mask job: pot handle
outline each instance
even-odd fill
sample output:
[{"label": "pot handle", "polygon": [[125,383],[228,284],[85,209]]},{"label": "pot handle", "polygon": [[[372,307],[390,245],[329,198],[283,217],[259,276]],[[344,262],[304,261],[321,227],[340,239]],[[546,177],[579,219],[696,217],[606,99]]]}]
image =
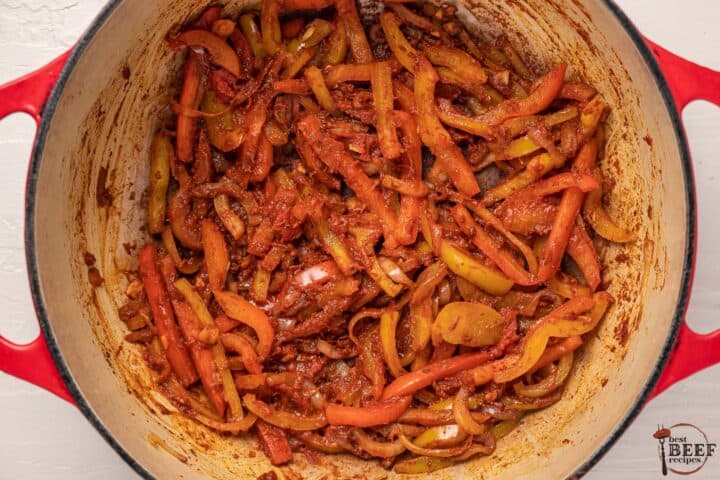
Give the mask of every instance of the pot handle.
[{"label": "pot handle", "polygon": [[[0,370],[6,373],[41,387],[72,403],[74,402],[54,362],[42,332],[35,340],[25,345],[19,345],[9,341],[0,335]],[[32,116],[39,125],[43,108],[70,53],[68,51],[41,68],[18,79],[0,86],[0,119],[17,112],[23,112]]]},{"label": "pot handle", "polygon": [[[693,100],[706,100],[720,107],[720,73],[684,59],[672,53],[649,40],[644,39],[658,63],[667,82],[679,113]],[[699,334],[690,329],[686,322],[682,322],[675,349],[650,396],[650,400],[675,383],[697,372],[720,362],[720,330],[705,334]]]},{"label": "pot handle", "polygon": [[695,100],[706,100],[720,107],[720,72],[712,70],[689,61],[676,55],[645,38],[647,44],[658,63],[667,82],[679,112],[683,110],[687,104]]}]

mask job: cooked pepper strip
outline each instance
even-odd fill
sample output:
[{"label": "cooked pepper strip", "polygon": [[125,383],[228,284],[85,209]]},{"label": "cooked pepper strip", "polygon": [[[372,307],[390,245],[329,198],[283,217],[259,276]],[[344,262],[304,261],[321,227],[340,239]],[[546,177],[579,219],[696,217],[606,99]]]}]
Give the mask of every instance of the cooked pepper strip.
[{"label": "cooked pepper strip", "polygon": [[402,367],[398,354],[396,342],[396,332],[399,319],[399,312],[394,311],[390,312],[386,312],[381,316],[380,325],[380,337],[383,349],[383,354],[390,373],[396,378],[407,373]]},{"label": "cooked pepper strip", "polygon": [[371,180],[345,149],[343,144],[322,133],[320,121],[314,116],[309,115],[298,121],[298,127],[308,141],[318,157],[332,170],[341,174],[349,186],[371,211],[377,215],[381,222],[387,239],[394,239],[394,230],[397,224],[397,218]]},{"label": "cooked pepper strip", "polygon": [[267,55],[267,53],[264,48],[263,43],[262,35],[258,26],[254,18],[254,15],[250,13],[246,13],[241,16],[239,22],[242,32],[250,46],[255,57],[261,58]]},{"label": "cooked pepper strip", "polygon": [[272,88],[267,88],[260,92],[246,114],[244,123],[246,130],[245,140],[238,152],[236,166],[232,168],[240,171],[228,176],[232,177],[241,177],[243,172],[246,175],[251,175],[257,178],[264,177],[269,169],[268,165],[262,165],[263,172],[256,171],[254,162],[260,148],[262,142],[263,130],[267,117],[268,109],[274,95]]},{"label": "cooked pepper strip", "polygon": [[441,45],[425,45],[423,51],[433,65],[445,66],[451,69],[468,82],[482,84],[486,82],[488,77],[484,69],[480,63],[462,50]]},{"label": "cooked pepper strip", "polygon": [[481,263],[478,258],[459,247],[452,244],[446,240],[442,240],[440,250],[440,256],[452,272],[479,287],[483,290],[493,295],[503,295],[509,291],[513,285],[513,281],[500,272]]},{"label": "cooked pepper strip", "polygon": [[[183,108],[196,109],[201,99],[201,84],[204,68],[202,61],[201,55],[190,49],[184,66],[183,83],[182,89],[180,94],[179,103]],[[176,152],[178,160],[187,163],[193,161],[194,138],[196,126],[196,120],[184,114],[179,114],[177,119],[176,136]]]},{"label": "cooked pepper strip", "polygon": [[285,432],[279,428],[268,423],[262,420],[258,420],[256,424],[256,428],[262,449],[273,465],[281,465],[289,462],[292,458],[292,451]]},{"label": "cooked pepper strip", "polygon": [[209,140],[214,147],[223,152],[229,152],[239,147],[245,139],[245,133],[243,128],[235,120],[231,107],[222,103],[218,100],[214,91],[208,90],[205,95],[201,107],[201,111],[213,114],[219,114],[205,118]]},{"label": "cooked pepper strip", "polygon": [[488,351],[482,351],[471,353],[458,356],[432,363],[419,370],[407,374],[397,378],[384,389],[382,399],[386,400],[397,397],[412,398],[403,396],[409,396],[439,380],[478,366],[493,359],[495,353]]},{"label": "cooked pepper strip", "polygon": [[[584,198],[582,191],[578,188],[568,188],[563,193],[551,231],[539,261],[538,279],[545,282],[559,270],[560,264],[575,224],[575,220],[580,212]],[[597,143],[594,139],[583,146],[575,161],[574,166],[581,170],[585,164],[594,164],[597,153]]]},{"label": "cooked pepper strip", "polygon": [[276,410],[266,403],[260,400],[253,394],[248,393],[243,396],[243,401],[247,409],[269,424],[285,429],[300,431],[307,431],[320,429],[329,423],[323,414],[318,415],[313,417],[296,415],[286,411]]},{"label": "cooked pepper strip", "polygon": [[385,11],[380,16],[380,23],[385,34],[388,45],[396,58],[404,68],[411,72],[415,72],[418,53],[410,44],[405,37],[400,29],[400,23],[396,15],[391,12]]},{"label": "cooked pepper strip", "polygon": [[347,33],[348,43],[355,62],[358,63],[366,63],[374,61],[374,57],[358,14],[354,0],[335,0],[335,5],[338,13],[338,17],[344,22],[344,26]]},{"label": "cooked pepper strip", "polygon": [[428,18],[417,14],[403,5],[395,3],[391,3],[386,5],[395,13],[397,17],[405,23],[413,26],[432,34],[438,33],[438,27],[431,22]]},{"label": "cooked pepper strip", "polygon": [[370,82],[375,63],[359,64],[345,64],[337,65],[324,69],[325,73],[325,81],[329,87],[335,87],[342,83],[349,82]]},{"label": "cooked pepper strip", "polygon": [[451,140],[450,136],[441,124],[435,112],[434,101],[435,86],[438,80],[437,74],[424,56],[417,55],[417,63],[416,76],[414,84],[414,94],[417,111],[416,117],[418,124],[420,135],[424,144],[428,146],[436,157],[437,163],[450,178],[458,190],[471,198],[480,191],[477,181],[471,168],[459,147]]},{"label": "cooked pepper strip", "polygon": [[217,291],[213,294],[223,310],[229,317],[247,325],[254,330],[258,338],[257,352],[260,358],[264,359],[269,356],[275,334],[269,319],[265,313],[237,294],[227,291]]},{"label": "cooked pepper strip", "polygon": [[336,116],[340,115],[341,113],[332,97],[321,72],[316,66],[310,66],[304,70],[305,79],[320,105],[327,111]]},{"label": "cooked pepper strip", "polygon": [[385,158],[390,160],[399,157],[402,150],[397,135],[393,114],[393,100],[392,73],[389,63],[385,62],[379,62],[374,64],[371,70],[371,84],[373,97],[373,101],[376,114],[376,129],[381,150]]},{"label": "cooked pepper strip", "polygon": [[170,175],[170,166],[175,160],[172,146],[168,136],[161,132],[157,132],[153,138],[150,151],[150,180],[147,221],[148,227],[148,231],[152,234],[161,233],[165,228],[165,218],[167,202],[166,198]]},{"label": "cooked pepper strip", "polygon": [[570,172],[564,172],[537,182],[517,191],[507,199],[516,201],[521,200],[530,200],[557,193],[570,188],[576,188],[583,192],[588,192],[598,188],[598,183],[589,175]]},{"label": "cooked pepper strip", "polygon": [[258,374],[262,373],[263,368],[255,351],[249,341],[239,334],[231,333],[226,333],[221,336],[222,344],[229,350],[234,352],[240,355],[242,359],[244,367],[250,374]]},{"label": "cooked pepper strip", "polygon": [[578,266],[584,277],[587,283],[593,291],[597,289],[602,280],[601,275],[601,266],[597,252],[582,222],[578,220],[570,236],[567,247],[567,252]]},{"label": "cooked pepper strip", "polygon": [[342,425],[360,427],[370,427],[389,424],[393,422],[402,415],[411,403],[412,397],[408,395],[400,397],[394,396],[393,397],[385,396],[383,401],[361,407],[352,407],[333,404],[325,406],[325,416],[330,425]]},{"label": "cooked pepper strip", "polygon": [[536,88],[532,90],[527,97],[519,99],[516,98],[505,101],[493,108],[485,114],[481,116],[482,120],[491,125],[497,125],[509,119],[529,115],[533,115],[547,108],[557,96],[563,85],[566,68],[566,64],[560,63],[538,81]]},{"label": "cooked pepper strip", "polygon": [[[554,310],[534,324],[530,331],[524,337],[522,343],[522,352],[511,366],[505,369],[499,370],[494,373],[494,382],[499,383],[504,383],[519,377],[532,368],[542,356],[550,336],[566,337],[580,335],[589,331],[595,326],[604,313],[611,300],[608,294],[604,293],[596,294],[593,298],[583,297],[575,297]],[[574,320],[573,317],[580,315],[591,310],[586,322],[580,317]]]},{"label": "cooked pepper strip", "polygon": [[282,37],[279,19],[279,15],[281,4],[280,0],[263,0],[261,8],[261,20],[262,42],[264,49],[268,54],[273,55],[280,50]]},{"label": "cooked pepper strip", "polygon": [[183,46],[202,47],[208,52],[211,62],[225,69],[236,77],[240,77],[241,71],[240,64],[238,56],[224,40],[216,35],[206,30],[186,30],[174,39],[174,43]]},{"label": "cooked pepper strip", "polygon": [[300,38],[298,44],[298,49],[303,49],[316,46],[333,32],[333,25],[329,22],[319,18],[312,21],[306,28]]},{"label": "cooked pepper strip", "polygon": [[210,220],[204,220],[201,225],[202,239],[203,247],[205,254],[205,261],[208,272],[208,277],[210,285],[213,290],[222,290],[225,286],[228,271],[230,263],[228,249],[225,240],[216,223]]},{"label": "cooked pepper strip", "polygon": [[320,239],[327,252],[331,255],[342,272],[347,275],[351,274],[358,268],[350,253],[343,239],[333,232],[330,228],[326,218],[321,210],[317,212],[312,212],[310,216],[314,224]]},{"label": "cooked pepper strip", "polygon": [[451,209],[451,213],[458,225],[471,240],[474,245],[496,264],[504,274],[514,282],[520,285],[527,286],[536,284],[538,281],[534,275],[522,268],[513,257],[504,250],[496,242],[484,229],[475,222],[469,212],[461,205],[457,205]]},{"label": "cooked pepper strip", "polygon": [[494,138],[496,133],[492,127],[484,121],[457,113],[446,107],[446,102],[440,102],[440,106],[436,111],[438,117],[442,123],[459,130],[488,139]]},{"label": "cooked pepper strip", "polygon": [[223,392],[223,386],[220,380],[220,375],[212,351],[198,341],[197,337],[202,329],[202,326],[191,308],[186,302],[178,301],[173,301],[173,307],[178,321],[193,359],[196,368],[201,379],[204,392],[208,397],[216,413],[222,416],[225,414],[226,403]]},{"label": "cooked pepper strip", "polygon": [[245,233],[245,222],[232,210],[228,196],[224,194],[222,194],[214,197],[213,202],[216,213],[229,233],[235,240],[239,240]]},{"label": "cooked pepper strip", "polygon": [[175,320],[169,295],[162,279],[158,264],[157,249],[152,245],[148,245],[141,250],[139,255],[140,271],[144,287],[153,316],[154,324],[165,350],[168,361],[175,374],[182,385],[187,387],[198,380],[198,375],[194,367],[188,351],[181,339],[177,324]]},{"label": "cooked pepper strip", "polygon": [[340,64],[344,61],[347,54],[348,47],[347,34],[345,26],[345,23],[341,17],[337,16],[335,22],[335,28],[328,38],[326,49],[324,55],[324,62],[328,65],[336,65]]},{"label": "cooked pepper strip", "polygon": [[[223,385],[223,392],[231,413],[230,418],[233,421],[241,420],[244,414],[238,393],[228,365],[226,356],[224,350],[218,343],[210,347]],[[198,319],[204,326],[214,327],[214,322],[203,300],[186,279],[182,278],[174,281],[174,287],[181,293],[185,300],[190,306]]]},{"label": "cooked pepper strip", "polygon": [[563,165],[557,164],[553,158],[548,153],[544,153],[531,158],[523,171],[491,188],[484,193],[482,201],[484,205],[492,205],[508,197],[517,191],[531,184],[541,178],[554,168],[558,168]]},{"label": "cooked pepper strip", "polygon": [[[179,325],[189,349],[204,390],[217,414],[223,416],[225,411],[226,403],[223,392],[223,387],[218,367],[214,359],[213,352],[197,339],[204,326],[187,302],[171,297],[172,305]],[[171,260],[167,257],[163,257],[160,261],[160,267],[168,290],[173,289],[177,274]]]}]

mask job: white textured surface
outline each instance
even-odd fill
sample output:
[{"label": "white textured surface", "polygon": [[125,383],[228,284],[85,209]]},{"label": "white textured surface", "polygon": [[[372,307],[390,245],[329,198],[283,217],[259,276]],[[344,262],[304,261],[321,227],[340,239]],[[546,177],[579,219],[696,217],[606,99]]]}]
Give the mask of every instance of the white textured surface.
[{"label": "white textured surface", "polygon": [[[74,407],[44,391],[0,373],[0,480],[18,479],[133,479],[138,478],[113,451]],[[27,162],[35,125],[27,116],[13,115],[0,122],[0,177],[3,181],[0,191],[0,312],[0,333],[17,342],[32,340],[38,333],[26,279],[22,237],[23,194]],[[716,405],[720,386],[720,365],[700,373],[670,389],[646,408],[622,438],[585,478],[592,480],[614,479],[652,480],[660,478],[656,442],[650,436],[659,423],[689,422],[700,426],[713,442],[720,442],[720,408]],[[720,167],[716,154],[720,149],[720,109],[703,102],[688,106],[684,117],[694,160],[699,202],[699,255],[695,285],[688,317],[691,327],[704,332],[720,327],[720,281],[715,274],[720,258],[720,224],[715,216],[720,199]],[[0,84],[33,70],[69,48],[104,4],[103,0],[0,0]],[[687,58],[720,71],[720,31],[716,28],[720,13],[720,1],[714,0],[616,0],[645,35],[669,49]],[[720,479],[720,454],[716,454],[693,479]]]}]

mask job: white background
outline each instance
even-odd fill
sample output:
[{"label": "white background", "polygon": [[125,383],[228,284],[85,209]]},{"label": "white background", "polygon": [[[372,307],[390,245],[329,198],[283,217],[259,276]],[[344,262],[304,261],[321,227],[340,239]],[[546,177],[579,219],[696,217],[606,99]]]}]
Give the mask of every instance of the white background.
[{"label": "white background", "polygon": [[[11,479],[138,479],[74,407],[47,392],[0,373],[0,480]],[[19,342],[32,340],[38,332],[26,278],[23,247],[23,198],[27,161],[35,128],[32,119],[23,115],[13,115],[0,122],[0,180],[0,332],[9,339]],[[703,428],[712,441],[720,443],[720,409],[717,401],[720,390],[720,365],[700,373],[672,388],[647,406],[628,431],[585,479],[648,480],[660,478],[656,443],[650,436],[659,423],[691,422]],[[717,218],[720,195],[718,180],[720,176],[720,109],[699,101],[686,108],[684,118],[694,159],[699,202],[699,255],[694,289],[688,317],[691,326],[703,333],[719,327],[720,281],[714,274],[720,261],[720,223]],[[31,71],[47,62],[73,45],[105,2],[99,0],[0,0],[0,84]],[[645,35],[674,52],[716,70],[720,70],[720,0],[616,0]],[[700,473],[689,478],[695,479],[720,479],[720,451]]]}]

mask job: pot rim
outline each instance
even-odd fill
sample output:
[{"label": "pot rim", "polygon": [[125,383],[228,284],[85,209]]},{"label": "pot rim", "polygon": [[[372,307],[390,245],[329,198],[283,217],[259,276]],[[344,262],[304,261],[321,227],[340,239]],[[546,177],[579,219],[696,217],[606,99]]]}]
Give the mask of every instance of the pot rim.
[{"label": "pot rim", "polygon": [[[135,472],[145,479],[154,480],[154,476],[128,453],[99,418],[83,395],[71,374],[57,343],[44,301],[35,251],[36,236],[34,231],[37,187],[41,157],[54,114],[69,78],[88,45],[123,0],[110,0],[99,13],[77,43],[62,70],[44,108],[40,125],[35,140],[28,171],[25,196],[25,244],[26,262],[32,298],[40,327],[59,372],[81,412],[107,442]],[[643,408],[671,355],[688,305],[692,283],[696,251],[697,221],[696,191],[690,155],[684,128],[669,87],[658,64],[637,28],[613,0],[601,0],[630,37],[650,70],[663,100],[674,130],[679,152],[685,187],[685,198],[688,208],[684,257],[679,291],[670,331],[652,372],[633,406],[610,434],[583,464],[579,466],[569,478],[580,478],[592,468],[618,440]]]}]

